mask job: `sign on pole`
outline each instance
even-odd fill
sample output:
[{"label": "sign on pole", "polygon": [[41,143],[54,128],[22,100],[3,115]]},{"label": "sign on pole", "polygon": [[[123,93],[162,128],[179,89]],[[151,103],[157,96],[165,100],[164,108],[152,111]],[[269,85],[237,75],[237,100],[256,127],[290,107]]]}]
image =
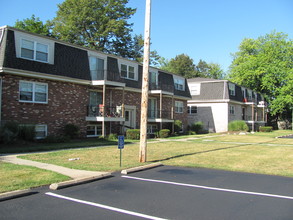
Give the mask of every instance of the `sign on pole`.
[{"label": "sign on pole", "polygon": [[124,149],[124,136],[122,135],[120,136],[118,136],[118,149],[120,149],[120,168],[122,165],[122,149]]}]

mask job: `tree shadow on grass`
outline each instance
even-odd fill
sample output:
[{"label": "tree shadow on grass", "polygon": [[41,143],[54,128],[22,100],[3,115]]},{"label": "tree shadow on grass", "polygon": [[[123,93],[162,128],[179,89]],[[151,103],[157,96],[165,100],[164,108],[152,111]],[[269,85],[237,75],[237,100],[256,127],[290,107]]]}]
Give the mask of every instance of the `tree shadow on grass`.
[{"label": "tree shadow on grass", "polygon": [[241,147],[246,146],[252,145],[252,143],[248,143],[250,144],[245,144],[239,145],[228,147],[219,148],[205,151],[191,153],[178,155],[162,159],[154,160],[148,162],[160,162],[167,161],[169,160],[183,157],[188,156],[194,155],[207,153],[219,151],[224,150],[230,149],[237,148]]}]

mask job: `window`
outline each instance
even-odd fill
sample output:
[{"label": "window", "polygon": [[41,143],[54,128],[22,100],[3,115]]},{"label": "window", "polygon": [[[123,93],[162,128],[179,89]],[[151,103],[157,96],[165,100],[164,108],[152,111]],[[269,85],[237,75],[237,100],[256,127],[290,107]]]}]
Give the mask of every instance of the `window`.
[{"label": "window", "polygon": [[47,103],[47,97],[48,89],[48,85],[44,83],[29,82],[25,81],[20,81],[19,90],[20,97],[19,100],[23,102],[43,103]]},{"label": "window", "polygon": [[87,128],[87,137],[91,137],[100,136],[102,135],[102,125],[88,125]]},{"label": "window", "polygon": [[89,59],[90,67],[90,71],[92,80],[104,80],[104,60],[93,56],[90,56]]},{"label": "window", "polygon": [[157,125],[147,125],[147,134],[154,134],[157,130]]},{"label": "window", "polygon": [[241,88],[242,92],[243,99],[244,98],[246,98],[246,89],[245,88]]},{"label": "window", "polygon": [[197,114],[197,106],[188,106],[188,114]]},{"label": "window", "polygon": [[149,75],[150,81],[150,85],[153,87],[158,85],[158,73],[156,72],[150,72]]},{"label": "window", "polygon": [[233,96],[235,96],[235,84],[229,83],[229,94]]},{"label": "window", "polygon": [[200,91],[201,85],[200,83],[196,84],[192,84],[190,87],[191,92],[190,90],[191,94],[192,95],[200,95]]},{"label": "window", "polygon": [[179,90],[184,91],[185,89],[185,85],[184,87],[185,83],[184,85],[185,80],[181,78],[174,77],[174,85],[176,90]]},{"label": "window", "polygon": [[175,101],[175,113],[183,113],[183,102],[181,101]]},{"label": "window", "polygon": [[44,62],[48,62],[48,45],[42,44],[35,41],[33,41],[22,39],[21,42],[21,57],[24,58],[39,61]]},{"label": "window", "polygon": [[236,114],[235,113],[235,106],[231,105],[230,105],[229,109],[229,113],[232,115]]},{"label": "window", "polygon": [[135,69],[134,67],[129,65],[121,64],[121,77],[129,79],[131,79],[135,80]]},{"label": "window", "polygon": [[246,91],[248,92],[248,98],[250,102],[252,99],[252,91],[250,90]]},{"label": "window", "polygon": [[44,139],[47,135],[47,125],[36,125],[35,128],[36,135],[36,139]]}]

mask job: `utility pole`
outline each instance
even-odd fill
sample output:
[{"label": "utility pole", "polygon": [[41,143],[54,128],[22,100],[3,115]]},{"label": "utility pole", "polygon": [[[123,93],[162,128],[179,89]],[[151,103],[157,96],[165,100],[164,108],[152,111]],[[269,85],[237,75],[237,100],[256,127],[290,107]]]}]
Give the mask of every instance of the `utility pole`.
[{"label": "utility pole", "polygon": [[151,6],[151,0],[146,0],[145,22],[144,46],[143,70],[142,89],[141,107],[140,134],[140,141],[139,158],[139,162],[143,162],[142,163],[146,162],[147,152],[147,122],[148,100],[148,95],[149,87],[148,89],[149,79],[149,68],[150,46],[150,28]]}]

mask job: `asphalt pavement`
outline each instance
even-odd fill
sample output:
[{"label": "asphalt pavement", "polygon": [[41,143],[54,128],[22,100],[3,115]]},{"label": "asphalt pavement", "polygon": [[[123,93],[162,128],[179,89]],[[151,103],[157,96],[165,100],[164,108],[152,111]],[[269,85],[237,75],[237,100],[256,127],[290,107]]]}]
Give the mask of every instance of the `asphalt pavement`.
[{"label": "asphalt pavement", "polygon": [[47,187],[33,189],[35,194],[19,198],[7,200],[0,202],[0,213],[1,219],[40,219],[44,220],[49,219],[159,219],[229,219],[245,220],[250,219],[293,219],[293,178],[263,175],[207,169],[162,166],[129,174],[113,173],[111,177],[84,184],[56,190],[51,190]]}]

